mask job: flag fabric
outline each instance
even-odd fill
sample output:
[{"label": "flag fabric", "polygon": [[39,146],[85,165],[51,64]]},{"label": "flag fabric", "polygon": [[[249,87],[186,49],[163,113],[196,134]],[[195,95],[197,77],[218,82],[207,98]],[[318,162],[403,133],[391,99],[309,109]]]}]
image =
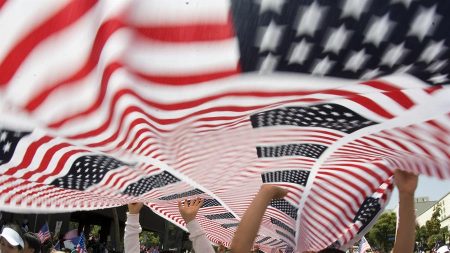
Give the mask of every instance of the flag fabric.
[{"label": "flag fabric", "polygon": [[81,236],[80,234],[79,239],[76,245],[75,249],[77,253],[87,253],[86,244],[85,238],[83,233],[81,233]]},{"label": "flag fabric", "polygon": [[364,236],[363,236],[360,241],[358,247],[358,253],[366,253],[367,251],[367,250],[371,249],[371,248],[368,242]]},{"label": "flag fabric", "polygon": [[51,239],[51,236],[48,225],[49,224],[45,223],[38,232],[37,235],[41,242],[42,243],[44,243],[46,240]]},{"label": "flag fabric", "polygon": [[228,246],[244,212],[262,183],[274,184],[289,189],[286,199],[271,201],[255,243],[266,253],[277,247],[289,252],[316,251],[328,247],[344,249],[358,241],[371,226],[386,205],[393,187],[392,176],[396,168],[444,179],[450,179],[450,89],[446,85],[450,68],[448,63],[450,7],[445,1],[373,0],[311,1],[265,0],[252,1],[226,0],[171,0],[138,0],[108,1],[45,0],[37,2],[0,1],[0,172],[0,209],[13,212],[62,212],[113,207],[139,201],[146,202],[154,212],[181,227],[185,225],[177,209],[176,200],[203,196],[205,201],[198,218],[210,241]]}]

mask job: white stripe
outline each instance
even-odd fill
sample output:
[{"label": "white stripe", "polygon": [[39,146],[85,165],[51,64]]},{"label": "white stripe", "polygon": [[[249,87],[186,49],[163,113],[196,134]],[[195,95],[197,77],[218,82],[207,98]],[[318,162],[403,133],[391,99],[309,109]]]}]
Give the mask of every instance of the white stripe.
[{"label": "white stripe", "polygon": [[395,85],[401,89],[414,89],[427,88],[430,86],[419,79],[413,76],[406,74],[392,74],[394,75],[390,75],[379,78],[381,80]]},{"label": "white stripe", "polygon": [[132,22],[140,24],[161,25],[170,25],[177,24],[202,22],[203,23],[214,22],[225,23],[229,17],[229,6],[230,4],[228,0],[188,0],[170,0],[170,3],[162,2],[159,0],[139,0],[133,2],[131,12],[129,18]]},{"label": "white stripe", "polygon": [[[7,97],[12,100],[17,104],[22,105],[27,102],[38,92],[43,90],[48,85],[63,79],[71,75],[84,65],[92,48],[99,24],[99,15],[106,16],[112,15],[118,11],[109,9],[110,5],[105,4],[99,8],[93,8],[73,24],[43,41],[32,51],[23,63],[8,86],[7,93]],[[123,47],[127,45],[120,40],[113,40],[109,39],[108,44],[116,44],[113,46],[105,47],[106,51],[112,48]],[[97,74],[97,78],[102,76]],[[66,92],[64,97],[68,97]],[[60,101],[65,101],[59,97]],[[100,15],[99,10],[103,11]]]},{"label": "white stripe", "polygon": [[133,46],[128,49],[124,57],[125,62],[133,69],[145,73],[156,75],[164,75],[173,76],[201,74],[218,72],[226,70],[234,70],[237,66],[239,58],[238,39],[228,39],[221,41],[186,43],[170,43],[145,40],[137,40],[133,42]]},{"label": "white stripe", "polygon": [[6,1],[0,12],[0,20],[1,42],[0,53],[0,62],[2,62],[7,54],[17,42],[34,29],[41,23],[53,15],[68,3],[71,1],[67,0],[44,0],[40,1],[18,0],[13,1]]}]

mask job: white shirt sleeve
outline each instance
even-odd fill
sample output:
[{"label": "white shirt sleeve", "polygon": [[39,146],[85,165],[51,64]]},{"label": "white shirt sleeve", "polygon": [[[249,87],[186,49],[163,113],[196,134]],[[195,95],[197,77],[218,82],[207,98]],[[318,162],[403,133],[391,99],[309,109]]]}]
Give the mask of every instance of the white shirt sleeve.
[{"label": "white shirt sleeve", "polygon": [[[205,233],[202,229],[200,225],[197,220],[193,220],[189,222],[186,226],[189,232],[190,233],[189,238],[192,242],[194,251],[196,252],[205,253],[215,253],[215,252],[210,242],[207,238]],[[129,252],[124,252],[127,253]]]},{"label": "white shirt sleeve", "polygon": [[142,230],[142,229],[139,222],[139,214],[133,214],[127,213],[127,219],[125,228],[124,239],[124,253],[140,253],[140,248],[139,235]]}]

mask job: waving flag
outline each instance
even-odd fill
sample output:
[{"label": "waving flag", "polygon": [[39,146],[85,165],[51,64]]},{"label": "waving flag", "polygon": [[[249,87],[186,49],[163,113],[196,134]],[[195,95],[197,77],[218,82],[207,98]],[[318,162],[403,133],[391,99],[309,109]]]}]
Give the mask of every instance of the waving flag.
[{"label": "waving flag", "polygon": [[78,243],[76,245],[75,249],[77,253],[87,253],[85,238],[83,233],[81,233],[81,235],[79,237]]},{"label": "waving flag", "polygon": [[40,239],[41,243],[43,243],[47,240],[51,238],[51,236],[48,225],[46,222],[41,228],[37,234],[38,238]]},{"label": "waving flag", "polygon": [[265,253],[276,247],[291,251],[319,250],[329,246],[343,249],[355,243],[371,226],[386,204],[393,187],[391,177],[396,168],[445,179],[450,178],[450,89],[443,84],[448,83],[449,16],[450,6],[443,1],[355,0],[327,1],[254,0],[250,1],[206,0],[171,1],[149,0],[107,1],[43,0],[38,2],[0,1],[0,184],[0,209],[15,212],[63,212],[111,207],[139,201],[145,202],[158,214],[181,227],[185,225],[177,209],[177,199],[201,196],[206,199],[198,218],[211,241],[228,246],[242,215],[262,183],[276,184],[290,190],[286,199],[273,201],[268,209],[256,242]]},{"label": "waving flag", "polygon": [[371,248],[368,242],[365,238],[364,236],[363,236],[360,241],[358,247],[358,253],[366,253],[367,251],[367,250],[371,249]]}]

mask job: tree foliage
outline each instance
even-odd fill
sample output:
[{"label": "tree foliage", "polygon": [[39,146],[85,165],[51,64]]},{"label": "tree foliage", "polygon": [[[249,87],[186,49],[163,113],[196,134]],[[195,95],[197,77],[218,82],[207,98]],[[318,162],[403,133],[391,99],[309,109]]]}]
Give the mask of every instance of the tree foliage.
[{"label": "tree foliage", "polygon": [[[424,226],[416,226],[416,240],[424,250],[431,250],[439,241],[443,242],[445,238],[449,238],[450,234],[448,228],[441,228],[442,204],[438,204],[434,207],[432,217],[425,224]],[[393,246],[396,229],[396,214],[392,212],[393,213],[386,213],[382,214],[375,225],[369,232],[366,237],[370,244],[374,247],[379,248],[385,252],[389,252]]]},{"label": "tree foliage", "polygon": [[389,213],[383,213],[380,217],[377,222],[369,232],[366,236],[366,238],[369,242],[369,244],[376,247],[381,249],[385,252],[389,252],[393,246],[396,229],[396,215],[393,211]]},{"label": "tree foliage", "polygon": [[144,245],[148,247],[159,245],[160,241],[159,235],[156,233],[147,231],[143,231],[140,235],[140,239],[141,245]]}]

